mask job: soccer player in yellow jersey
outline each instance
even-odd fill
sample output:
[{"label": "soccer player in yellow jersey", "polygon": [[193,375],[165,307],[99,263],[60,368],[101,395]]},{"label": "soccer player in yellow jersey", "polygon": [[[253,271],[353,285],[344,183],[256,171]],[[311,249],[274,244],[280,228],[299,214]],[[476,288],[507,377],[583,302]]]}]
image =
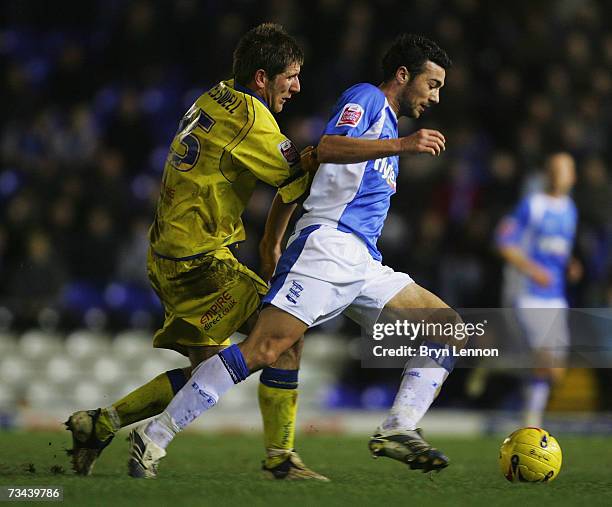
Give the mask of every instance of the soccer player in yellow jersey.
[{"label": "soccer player in yellow jersey", "polygon": [[[170,148],[165,167],[155,218],[150,231],[150,248],[147,269],[152,286],[164,304],[165,320],[163,327],[154,334],[154,346],[176,350],[190,359],[191,367],[165,372],[107,408],[72,413],[66,424],[73,437],[72,462],[77,474],[89,475],[97,458],[120,428],[160,413],[185,383],[199,363],[230,345],[229,337],[236,331],[249,333],[257,317],[261,296],[267,292],[267,285],[262,278],[237,261],[229,247],[246,237],[241,216],[259,179],[278,188],[260,247],[264,278],[269,278],[280,253],[280,244],[297,200],[307,191],[310,181],[308,170],[316,169],[313,152],[300,155],[290,140],[281,133],[272,113],[279,113],[291,96],[300,91],[299,74],[303,58],[302,48],[279,25],[263,24],[249,31],[240,41],[234,54],[233,79],[221,82],[199,97],[183,118]],[[273,478],[306,479],[327,479],[306,468],[293,448],[297,402],[297,375],[302,344],[298,343],[273,365],[261,372],[259,392],[267,455],[263,465],[264,473]]]}]

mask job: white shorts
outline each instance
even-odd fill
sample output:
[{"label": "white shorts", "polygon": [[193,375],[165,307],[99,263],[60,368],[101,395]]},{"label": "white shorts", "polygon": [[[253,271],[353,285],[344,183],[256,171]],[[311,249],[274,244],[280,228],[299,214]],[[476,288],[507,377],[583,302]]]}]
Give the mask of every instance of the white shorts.
[{"label": "white shorts", "polygon": [[528,342],[533,349],[546,349],[550,355],[556,358],[564,358],[567,354],[570,343],[568,322],[567,301],[562,298],[549,299],[530,296],[522,296],[517,299],[517,315],[520,323],[524,329]]},{"label": "white shorts", "polygon": [[289,313],[302,321],[310,327],[318,325],[343,313],[366,329],[372,328],[385,304],[404,287],[414,282],[409,275],[395,271],[372,258],[365,243],[355,235],[326,226],[312,225],[293,234],[277,266],[268,294],[263,298],[263,302],[271,304]]}]

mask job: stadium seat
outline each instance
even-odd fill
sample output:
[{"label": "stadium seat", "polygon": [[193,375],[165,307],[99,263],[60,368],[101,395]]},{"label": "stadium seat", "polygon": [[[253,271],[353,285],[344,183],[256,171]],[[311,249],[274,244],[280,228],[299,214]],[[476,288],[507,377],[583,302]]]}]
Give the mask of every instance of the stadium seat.
[{"label": "stadium seat", "polygon": [[143,331],[138,331],[130,330],[118,334],[112,342],[111,347],[112,352],[116,357],[120,357],[127,361],[134,360],[138,361],[151,350],[151,344],[152,338],[150,333]]},{"label": "stadium seat", "polygon": [[46,377],[50,382],[64,384],[74,379],[79,373],[79,367],[71,358],[64,353],[62,353],[50,357],[46,365],[46,369],[44,370]]},{"label": "stadium seat", "polygon": [[15,385],[24,383],[31,371],[30,362],[23,356],[19,354],[3,354],[2,358],[0,358],[0,377],[3,385]]},{"label": "stadium seat", "polygon": [[57,335],[37,329],[31,329],[31,330],[24,332],[19,339],[19,350],[25,357],[33,359],[45,359],[54,353],[60,352],[64,349],[61,341]]},{"label": "stadium seat", "polygon": [[13,334],[4,332],[0,332],[0,357],[4,357],[7,354],[11,353],[17,349],[17,343],[16,338]]},{"label": "stadium seat", "polygon": [[125,371],[120,362],[111,357],[99,357],[95,362],[93,366],[93,378],[98,382],[102,384],[109,384],[115,382],[124,375]]},{"label": "stadium seat", "polygon": [[89,357],[98,357],[107,354],[110,347],[110,339],[107,335],[93,331],[83,329],[79,329],[69,334],[65,341],[65,349],[67,354],[76,359],[83,359]]}]

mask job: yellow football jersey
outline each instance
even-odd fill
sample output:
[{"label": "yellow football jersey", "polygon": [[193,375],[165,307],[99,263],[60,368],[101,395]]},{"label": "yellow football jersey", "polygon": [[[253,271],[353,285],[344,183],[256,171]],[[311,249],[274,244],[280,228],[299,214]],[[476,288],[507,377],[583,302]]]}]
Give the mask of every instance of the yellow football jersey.
[{"label": "yellow football jersey", "polygon": [[309,175],[300,169],[300,155],[294,145],[281,133],[277,123],[264,101],[245,88],[236,85],[231,80],[220,83],[199,97],[183,118],[169,151],[165,166],[155,219],[149,233],[151,247],[158,256],[176,259],[193,257],[242,240],[245,234],[241,216],[252,194],[258,179],[278,188],[284,203],[292,202],[304,194],[309,184]]}]

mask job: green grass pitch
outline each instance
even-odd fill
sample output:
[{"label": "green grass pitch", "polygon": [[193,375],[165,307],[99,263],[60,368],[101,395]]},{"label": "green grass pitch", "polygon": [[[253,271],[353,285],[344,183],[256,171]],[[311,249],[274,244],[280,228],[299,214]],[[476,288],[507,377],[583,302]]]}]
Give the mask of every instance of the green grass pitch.
[{"label": "green grass pitch", "polygon": [[208,506],[232,505],[237,506],[346,505],[423,506],[470,505],[511,506],[516,507],[578,505],[583,506],[612,505],[612,438],[558,436],[564,453],[562,473],[551,484],[511,484],[504,479],[498,469],[497,454],[502,437],[462,438],[432,437],[431,441],[451,458],[451,466],[440,473],[425,474],[410,470],[400,463],[384,458],[373,460],[366,449],[367,438],[336,435],[299,435],[300,452],[306,463],[332,479],[331,483],[269,481],[261,478],[258,465],[262,457],[261,440],[257,435],[205,435],[189,433],[178,436],[169,449],[169,456],[160,464],[160,477],[155,480],[134,480],[126,476],[127,448],[126,433],[120,433],[98,462],[92,476],[84,478],[72,475],[64,449],[69,446],[69,433],[48,433],[0,432],[0,485],[62,486],[64,490],[64,505],[163,506],[203,505]]}]

